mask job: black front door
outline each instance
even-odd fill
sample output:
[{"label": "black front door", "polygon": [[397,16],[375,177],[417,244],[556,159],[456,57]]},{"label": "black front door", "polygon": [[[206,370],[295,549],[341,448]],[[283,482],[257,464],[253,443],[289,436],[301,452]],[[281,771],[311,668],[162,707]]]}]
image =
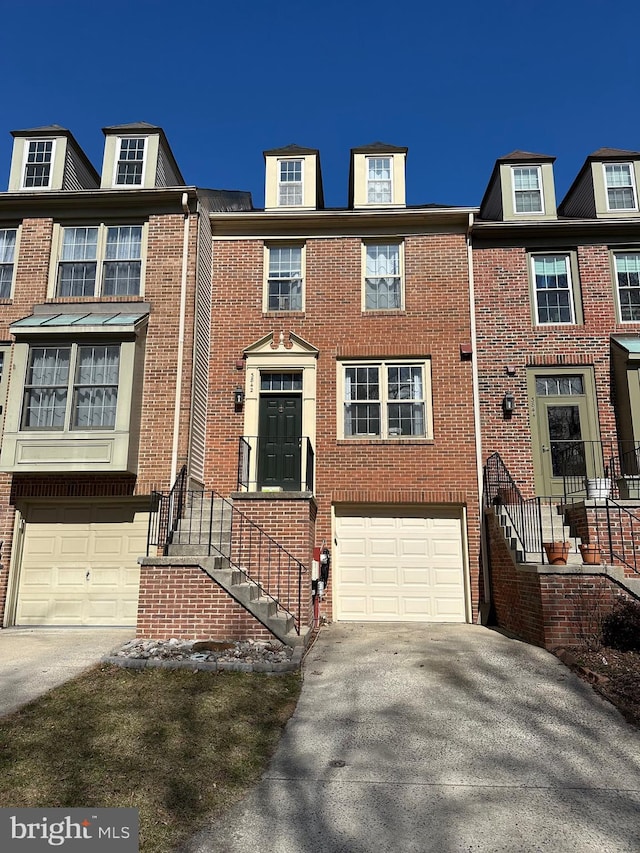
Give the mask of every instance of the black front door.
[{"label": "black front door", "polygon": [[302,400],[301,395],[269,394],[260,397],[258,453],[258,488],[269,487],[279,487],[287,491],[299,491],[301,487],[301,456]]}]

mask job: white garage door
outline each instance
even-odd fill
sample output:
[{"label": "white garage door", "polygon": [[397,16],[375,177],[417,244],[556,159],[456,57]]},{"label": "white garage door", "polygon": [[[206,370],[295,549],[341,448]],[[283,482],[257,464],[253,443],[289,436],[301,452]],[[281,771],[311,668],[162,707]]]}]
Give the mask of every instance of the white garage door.
[{"label": "white garage door", "polygon": [[450,511],[423,510],[391,515],[387,506],[386,510],[366,510],[357,514],[343,511],[336,512],[336,531],[337,547],[334,577],[334,605],[337,619],[347,621],[404,621],[465,622],[464,564],[460,517],[453,517]]},{"label": "white garage door", "polygon": [[19,625],[75,625],[132,626],[136,625],[139,578],[137,558],[146,552],[148,514],[123,505],[103,504],[56,504],[33,506],[27,511],[15,623]]}]

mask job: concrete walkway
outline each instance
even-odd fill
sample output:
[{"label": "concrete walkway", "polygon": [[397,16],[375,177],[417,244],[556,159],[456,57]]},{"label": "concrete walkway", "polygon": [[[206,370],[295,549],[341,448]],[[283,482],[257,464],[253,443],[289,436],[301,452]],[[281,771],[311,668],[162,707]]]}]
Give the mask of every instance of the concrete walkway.
[{"label": "concrete walkway", "polygon": [[101,658],[120,646],[135,635],[135,628],[8,628],[0,630],[0,716],[5,715],[71,678],[99,662]]},{"label": "concrete walkway", "polygon": [[640,848],[640,733],[549,653],[477,626],[337,624],[324,629],[306,659],[302,696],[267,773],[252,793],[223,819],[195,837],[184,850],[190,853],[376,853],[534,853],[636,853]]}]

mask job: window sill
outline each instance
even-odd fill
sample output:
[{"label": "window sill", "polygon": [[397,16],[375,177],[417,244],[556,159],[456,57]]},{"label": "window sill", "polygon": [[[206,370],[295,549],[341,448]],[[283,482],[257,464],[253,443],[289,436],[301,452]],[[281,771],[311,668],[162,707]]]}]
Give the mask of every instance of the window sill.
[{"label": "window sill", "polygon": [[372,445],[396,446],[435,445],[434,439],[427,437],[423,438],[411,437],[369,438],[365,437],[361,438],[353,437],[347,438],[337,438],[337,445],[359,445],[374,446]]},{"label": "window sill", "polygon": [[305,310],[278,310],[264,311],[263,309],[263,317],[276,317],[283,316],[292,317],[298,317],[302,318],[305,317]]}]

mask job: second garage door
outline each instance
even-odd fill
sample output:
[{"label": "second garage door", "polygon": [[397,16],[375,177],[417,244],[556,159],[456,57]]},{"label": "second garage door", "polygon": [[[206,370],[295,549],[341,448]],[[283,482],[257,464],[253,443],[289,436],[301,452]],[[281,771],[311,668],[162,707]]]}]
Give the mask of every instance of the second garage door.
[{"label": "second garage door", "polygon": [[26,510],[24,537],[15,621],[15,625],[75,625],[132,626],[136,625],[139,578],[138,557],[146,552],[148,513],[136,511],[135,507],[110,503],[56,504],[33,505]]},{"label": "second garage door", "polygon": [[388,507],[360,511],[342,509],[336,510],[336,554],[334,580],[334,610],[337,619],[347,621],[404,621],[465,622],[464,560],[460,517],[446,510],[409,510],[392,514]]}]

